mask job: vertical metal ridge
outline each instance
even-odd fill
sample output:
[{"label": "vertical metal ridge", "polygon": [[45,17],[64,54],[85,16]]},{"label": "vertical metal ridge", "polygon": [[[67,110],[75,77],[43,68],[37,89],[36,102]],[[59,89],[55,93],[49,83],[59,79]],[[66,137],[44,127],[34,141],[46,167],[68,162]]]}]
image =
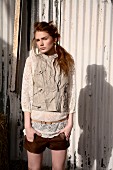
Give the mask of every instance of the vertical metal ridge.
[{"label": "vertical metal ridge", "polygon": [[1,17],[0,22],[0,57],[1,55],[0,60],[0,93],[2,89],[2,80],[3,82],[2,75],[2,46],[3,42],[2,41],[3,29],[2,24],[3,26],[3,13],[2,15],[3,11],[3,1],[0,1],[0,19]]},{"label": "vertical metal ridge", "polygon": [[53,0],[49,0],[49,10],[48,8],[49,12],[49,21],[53,21],[53,14],[52,16],[53,12]]},{"label": "vertical metal ridge", "polygon": [[17,58],[18,44],[19,46],[18,41],[20,37],[18,37],[19,33],[19,25],[20,11],[20,1],[18,0],[16,0],[15,14],[14,29],[14,33],[13,46],[13,50],[12,63],[12,67],[11,82],[11,91],[15,91],[15,87],[16,77],[16,70]]},{"label": "vertical metal ridge", "polygon": [[113,53],[113,30],[112,32],[113,28],[113,6],[111,6],[111,19],[110,24],[111,22],[110,31],[110,50],[111,48],[110,53],[109,67],[110,65],[109,69],[110,68],[109,72],[110,70],[110,76],[109,79],[110,77],[110,82],[112,85],[113,87],[113,78],[112,74],[113,72],[113,68],[111,63],[113,63],[113,57],[112,59]]}]

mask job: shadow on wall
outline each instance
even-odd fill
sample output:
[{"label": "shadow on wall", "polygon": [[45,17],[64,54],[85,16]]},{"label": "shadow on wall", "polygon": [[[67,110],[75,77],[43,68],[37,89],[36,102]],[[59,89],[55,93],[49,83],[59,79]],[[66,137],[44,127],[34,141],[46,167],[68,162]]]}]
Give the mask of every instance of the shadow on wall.
[{"label": "shadow on wall", "polygon": [[9,146],[9,126],[10,108],[10,103],[8,91],[9,81],[9,72],[11,64],[11,54],[12,46],[8,44],[8,43],[1,39],[0,40],[0,131],[1,129],[0,136],[0,169],[4,170],[8,170],[9,168],[9,151],[10,153]]},{"label": "shadow on wall", "polygon": [[[107,170],[108,165],[110,160],[112,150],[113,142],[112,136],[113,136],[113,103],[112,105],[113,99],[113,88],[106,80],[106,72],[104,67],[105,66],[93,64],[95,65],[89,65],[87,68],[87,81],[86,79],[87,85],[82,89],[81,89],[79,98],[78,117],[79,126],[83,131],[80,136],[78,146],[78,154],[81,155],[82,160],[81,164],[81,168],[83,168],[83,170],[90,170],[93,166],[96,168],[96,170]],[[96,165],[94,166],[95,159],[96,161]]]},{"label": "shadow on wall", "polygon": [[[26,20],[27,22],[27,3],[25,0],[23,6],[22,20],[20,23],[23,25],[19,25],[22,30],[18,34],[18,43],[19,45],[17,51],[17,57],[13,56],[12,58],[13,45],[14,40],[16,34],[14,34],[14,29],[18,24],[16,23],[17,25],[14,25],[15,11],[15,0],[12,0],[12,1],[11,5],[10,3],[5,1],[1,2],[3,6],[3,11],[0,11],[0,14],[5,16],[6,18],[5,23],[3,19],[3,23],[0,27],[1,27],[2,32],[5,26],[6,28],[9,22],[10,24],[10,31],[8,32],[0,38],[0,113],[4,113],[8,116],[9,124],[9,141],[10,149],[9,147],[10,156],[9,154],[10,159],[17,159],[21,157],[23,150],[23,131],[22,133],[23,127],[23,117],[21,109],[20,100],[21,87],[22,77],[25,60],[26,59],[28,55],[27,44],[28,40],[27,35],[27,28],[28,26]],[[5,9],[6,13],[2,13]],[[14,44],[15,46],[14,47],[16,48],[16,44]],[[13,87],[15,88],[11,88],[11,86]],[[12,60],[13,57],[13,62]]]},{"label": "shadow on wall", "polygon": [[[12,50],[12,46],[8,44],[8,43],[1,39],[0,40],[0,113],[4,113],[4,111],[5,109],[6,110],[5,114],[9,114],[9,109],[10,111],[9,104],[9,98],[8,93],[9,81],[10,77],[9,79],[10,74],[9,71],[11,68],[11,62]],[[4,108],[6,105],[6,107],[4,110]]]},{"label": "shadow on wall", "polygon": [[[19,98],[15,92],[16,91],[11,91],[11,85],[12,83],[15,84],[15,80],[14,82],[10,82],[13,80],[11,79],[12,73],[11,69],[12,67],[12,45],[8,44],[8,43],[1,39],[0,40],[0,113],[4,113],[7,116],[8,120],[8,153],[9,159],[15,158],[16,159],[18,157],[15,157],[15,152],[16,154],[18,149],[21,153],[23,151],[22,148],[23,148],[22,144],[23,136],[22,129],[23,131],[23,117],[21,112],[19,108],[20,108],[20,103],[18,102],[18,98]],[[14,63],[16,63],[17,62],[15,57],[13,57]],[[18,135],[19,140],[17,141],[17,135]],[[18,121],[18,116],[21,119],[19,120]],[[17,142],[20,143],[17,146]],[[20,71],[22,71],[22,66],[21,69]],[[18,134],[17,134],[17,130],[18,130]],[[16,76],[15,74],[14,76]],[[1,148],[0,150],[1,152]],[[4,164],[4,161],[3,162]]]}]

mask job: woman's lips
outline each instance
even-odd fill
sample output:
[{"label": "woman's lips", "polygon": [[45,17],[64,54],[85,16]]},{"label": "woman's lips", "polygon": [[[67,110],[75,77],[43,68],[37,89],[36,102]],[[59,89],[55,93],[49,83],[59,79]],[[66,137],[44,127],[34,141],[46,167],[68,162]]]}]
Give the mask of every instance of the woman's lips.
[{"label": "woman's lips", "polygon": [[44,47],[42,48],[39,49],[41,50],[45,50],[47,48]]}]

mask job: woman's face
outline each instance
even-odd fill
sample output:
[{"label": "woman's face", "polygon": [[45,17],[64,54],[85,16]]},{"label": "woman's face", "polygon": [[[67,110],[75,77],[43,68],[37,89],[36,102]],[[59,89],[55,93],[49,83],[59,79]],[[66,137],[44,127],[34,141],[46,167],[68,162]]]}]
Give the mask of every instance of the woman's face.
[{"label": "woman's face", "polygon": [[55,53],[55,49],[54,44],[55,41],[52,36],[49,35],[49,33],[42,31],[37,31],[35,34],[35,38],[37,46],[39,50],[39,52],[42,52],[40,53],[51,55]]}]

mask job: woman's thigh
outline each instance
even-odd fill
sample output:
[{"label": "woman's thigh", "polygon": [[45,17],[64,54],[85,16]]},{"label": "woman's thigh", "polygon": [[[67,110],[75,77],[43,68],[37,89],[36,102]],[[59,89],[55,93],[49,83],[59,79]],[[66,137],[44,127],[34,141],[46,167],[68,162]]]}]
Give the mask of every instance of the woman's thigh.
[{"label": "woman's thigh", "polygon": [[29,170],[32,170],[30,169],[35,170],[41,170],[42,162],[43,153],[39,154],[32,153],[28,151],[27,150],[28,160],[28,166]]},{"label": "woman's thigh", "polygon": [[52,158],[52,170],[64,170],[65,168],[65,163],[67,152],[67,150],[51,150]]}]

